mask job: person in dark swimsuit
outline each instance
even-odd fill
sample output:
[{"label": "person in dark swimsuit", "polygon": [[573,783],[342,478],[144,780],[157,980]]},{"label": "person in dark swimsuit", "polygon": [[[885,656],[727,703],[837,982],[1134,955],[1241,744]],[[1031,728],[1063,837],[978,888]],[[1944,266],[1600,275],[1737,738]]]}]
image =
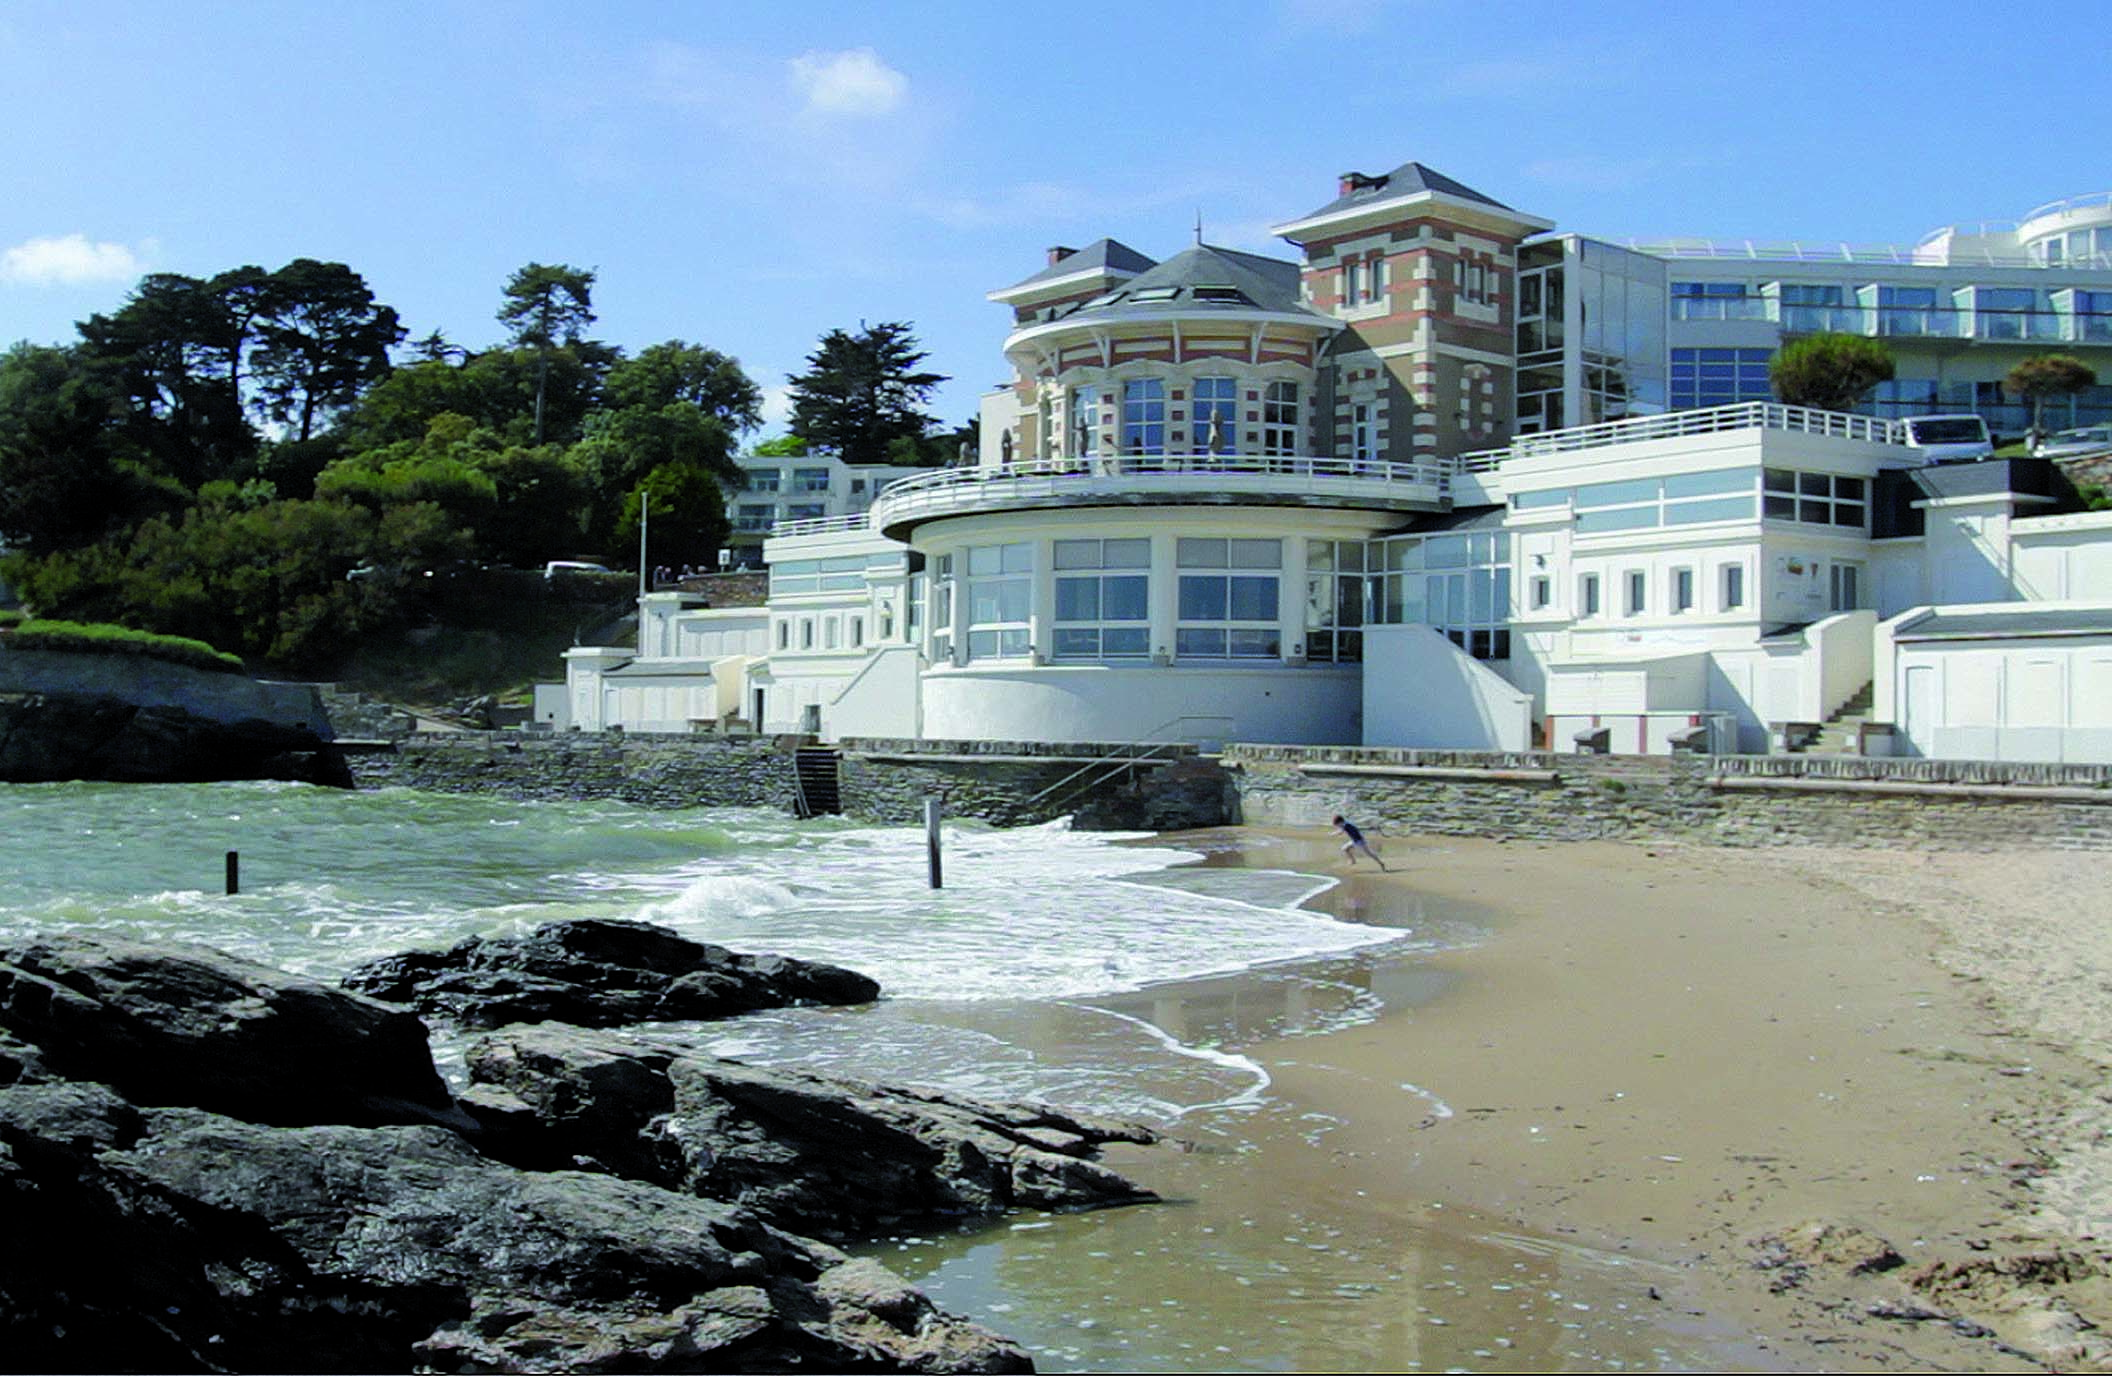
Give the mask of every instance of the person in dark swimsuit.
[{"label": "person in dark swimsuit", "polygon": [[1343,853],[1353,866],[1358,850],[1369,856],[1383,872],[1388,868],[1357,826],[1341,815],[1334,815],[1333,825],[1346,839],[1342,847]]}]

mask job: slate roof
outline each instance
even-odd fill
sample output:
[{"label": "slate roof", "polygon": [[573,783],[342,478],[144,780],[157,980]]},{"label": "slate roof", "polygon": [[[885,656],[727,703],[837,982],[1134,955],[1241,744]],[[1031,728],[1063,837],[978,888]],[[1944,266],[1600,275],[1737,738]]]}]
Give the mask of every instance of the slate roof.
[{"label": "slate roof", "polygon": [[1163,315],[1170,311],[1221,310],[1312,314],[1317,321],[1329,319],[1305,306],[1300,299],[1300,266],[1294,262],[1200,244],[1123,283],[1058,319],[1077,320]]},{"label": "slate roof", "polygon": [[1997,610],[1966,612],[1932,611],[1895,629],[1895,639],[1903,641],[1942,639],[1992,639],[2014,637],[2112,635],[2112,607],[2078,608],[2021,603]]},{"label": "slate roof", "polygon": [[1483,204],[1515,214],[1515,209],[1502,203],[1418,162],[1411,161],[1374,180],[1374,184],[1356,189],[1315,210],[1296,218],[1296,223],[1355,209],[1362,206],[1427,191]]},{"label": "slate roof", "polygon": [[1041,283],[1099,270],[1109,270],[1120,273],[1142,273],[1154,267],[1156,263],[1147,256],[1111,238],[1104,237],[1001,291],[1010,293]]}]

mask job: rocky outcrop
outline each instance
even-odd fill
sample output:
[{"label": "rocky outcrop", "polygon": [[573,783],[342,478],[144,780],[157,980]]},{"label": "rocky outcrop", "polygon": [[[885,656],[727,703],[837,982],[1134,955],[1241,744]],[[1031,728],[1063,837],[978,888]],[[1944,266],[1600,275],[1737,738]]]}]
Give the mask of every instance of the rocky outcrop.
[{"label": "rocky outcrop", "polygon": [[485,1160],[458,1137],[438,1127],[266,1127],[196,1110],[137,1110],[103,1087],[70,1083],[0,1088],[0,1191],[17,1245],[0,1253],[0,1333],[11,1369],[54,1371],[746,1371],[797,1368],[934,1372],[1030,1371],[1018,1347],[935,1309],[926,1298],[880,1268],[768,1226],[748,1211],[598,1174],[526,1172]]},{"label": "rocky outcrop", "polygon": [[51,1075],[108,1084],[142,1105],[190,1105],[268,1124],[462,1122],[432,1062],[423,1023],[406,1011],[206,949],[148,947],[116,940],[66,936],[0,947],[0,1027],[32,1047]]},{"label": "rocky outcrop", "polygon": [[1067,1114],[1046,1107],[995,1104],[953,1095],[742,1065],[687,1048],[548,1024],[507,1029],[475,1043],[467,1057],[473,1084],[462,1103],[488,1127],[487,1151],[532,1166],[582,1165],[753,1208],[780,1226],[836,1237],[869,1233],[907,1218],[993,1214],[1019,1208],[1070,1210],[1139,1202],[1155,1196],[1092,1160],[1109,1142],[1150,1143],[1156,1136],[1144,1127]]},{"label": "rocky outcrop", "polygon": [[771,1007],[862,1004],[879,997],[877,982],[844,968],[773,955],[747,955],[692,941],[653,925],[597,920],[573,920],[547,924],[525,937],[469,939],[443,952],[409,953],[366,963],[345,980],[348,988],[474,1028],[551,1020],[598,1028],[646,1021],[716,1019]]},{"label": "rocky outcrop", "polygon": [[91,780],[127,782],[194,782],[240,779],[283,779],[350,787],[351,777],[334,748],[326,714],[312,686],[274,683],[129,655],[0,649],[0,782]]},{"label": "rocky outcrop", "polygon": [[[15,1371],[833,1371],[994,1372],[1030,1370],[1018,1346],[941,1310],[897,1276],[790,1229],[841,1231],[909,1214],[1088,1205],[1149,1196],[1088,1160],[1103,1142],[1151,1135],[1059,1114],[755,1069],[554,1023],[508,1029],[481,1042],[471,1057],[479,1080],[459,1106],[444,1090],[415,1014],[202,949],[150,949],[116,941],[59,936],[0,948],[0,1210],[15,1246],[0,1250],[0,1350]],[[634,937],[653,953],[663,933]]]}]

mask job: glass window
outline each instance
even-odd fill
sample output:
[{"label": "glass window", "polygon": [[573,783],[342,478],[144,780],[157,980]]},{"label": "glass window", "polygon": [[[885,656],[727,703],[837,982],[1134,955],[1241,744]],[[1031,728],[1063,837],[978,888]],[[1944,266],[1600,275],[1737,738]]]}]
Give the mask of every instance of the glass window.
[{"label": "glass window", "polygon": [[[1192,448],[1195,452],[1234,453],[1239,452],[1236,402],[1237,398],[1236,381],[1233,377],[1199,377],[1193,380],[1193,403],[1191,411]],[[1213,444],[1213,424],[1217,427]]]},{"label": "glass window", "polygon": [[1363,542],[1312,540],[1307,543],[1306,612],[1306,656],[1312,662],[1355,662],[1361,660],[1364,617],[1366,551]]},{"label": "glass window", "polygon": [[1376,447],[1373,408],[1370,403],[1359,402],[1352,405],[1352,458],[1359,462],[1366,462],[1375,457]]},{"label": "glass window", "polygon": [[1055,601],[1052,652],[1057,659],[1143,658],[1149,654],[1148,538],[1102,540],[1060,540],[1054,543]]},{"label": "glass window", "polygon": [[1581,575],[1579,587],[1579,616],[1591,617],[1599,614],[1601,605],[1600,592],[1600,576],[1594,573]]},{"label": "glass window", "polygon": [[1291,381],[1275,381],[1268,384],[1264,392],[1262,444],[1263,453],[1273,455],[1296,455],[1301,449],[1299,437],[1299,384]]},{"label": "glass window", "polygon": [[1164,455],[1166,442],[1165,382],[1157,377],[1126,381],[1123,390],[1123,453],[1140,455]]},{"label": "glass window", "polygon": [[774,493],[780,490],[781,472],[777,469],[748,471],[746,490],[752,492],[765,492]]},{"label": "glass window", "polygon": [[1721,567],[1721,609],[1725,611],[1735,610],[1743,607],[1745,598],[1744,591],[1744,580],[1745,570],[1743,564],[1726,564]]},{"label": "glass window", "polygon": [[[1184,658],[1272,658],[1280,656],[1280,573],[1282,561],[1281,540],[1196,538],[1180,538],[1175,552],[1178,566],[1176,652]],[[1266,569],[1269,573],[1235,572]]]},{"label": "glass window", "polygon": [[1551,604],[1551,578],[1545,575],[1532,577],[1529,586],[1529,602],[1531,610],[1546,610]]},{"label": "glass window", "polygon": [[1681,568],[1673,570],[1672,585],[1672,612],[1683,613],[1694,609],[1694,577],[1693,570],[1689,568]]},{"label": "glass window", "polygon": [[1626,578],[1627,597],[1624,611],[1630,616],[1639,615],[1647,611],[1647,575],[1642,571],[1634,570],[1628,572]]},{"label": "glass window", "polygon": [[1098,387],[1078,387],[1071,390],[1069,411],[1071,439],[1069,453],[1076,457],[1089,457],[1098,453],[1098,437],[1100,421],[1100,395]]}]

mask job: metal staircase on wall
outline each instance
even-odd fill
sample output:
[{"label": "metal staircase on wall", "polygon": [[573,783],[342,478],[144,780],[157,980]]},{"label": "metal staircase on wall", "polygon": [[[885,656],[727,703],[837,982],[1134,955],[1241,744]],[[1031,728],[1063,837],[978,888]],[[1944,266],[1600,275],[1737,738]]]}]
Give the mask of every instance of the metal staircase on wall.
[{"label": "metal staircase on wall", "polygon": [[840,751],[823,748],[799,748],[795,754],[795,814],[803,819],[823,814],[840,814]]}]

